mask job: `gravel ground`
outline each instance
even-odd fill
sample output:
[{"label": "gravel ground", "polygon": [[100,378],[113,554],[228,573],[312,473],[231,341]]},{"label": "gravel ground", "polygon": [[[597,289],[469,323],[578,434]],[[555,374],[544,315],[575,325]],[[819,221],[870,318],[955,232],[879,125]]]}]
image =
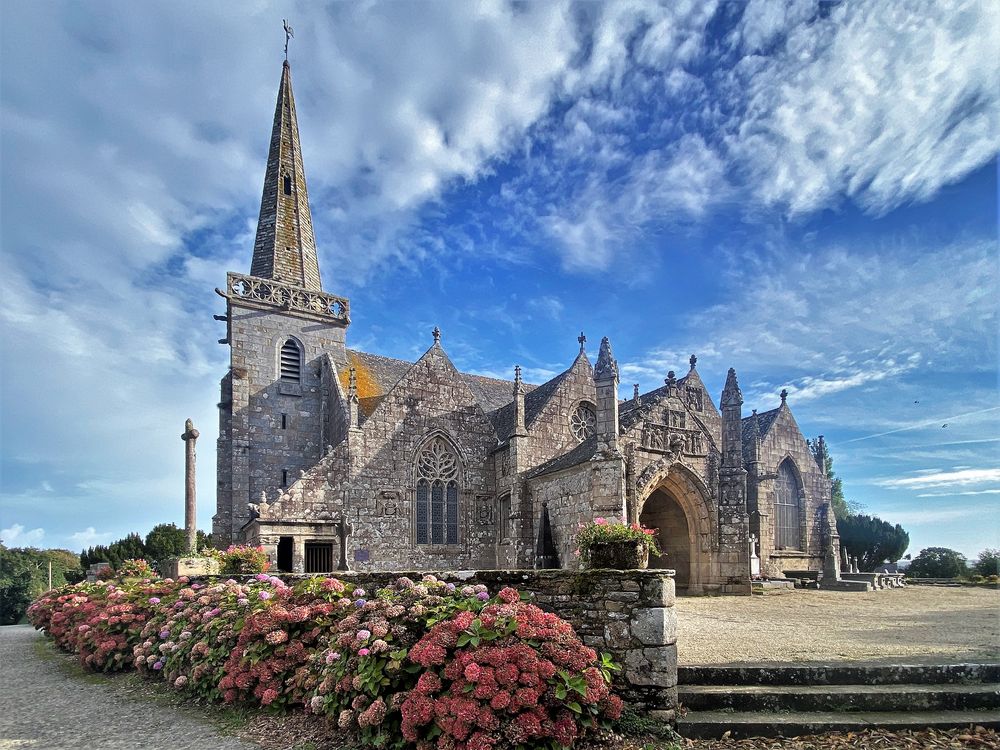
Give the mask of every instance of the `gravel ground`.
[{"label": "gravel ground", "polygon": [[793,662],[839,660],[889,661],[917,663],[1000,660],[1000,591],[995,589],[910,586],[906,588],[860,593],[805,590],[751,597],[678,597],[677,602],[679,663],[686,664],[773,661]]},{"label": "gravel ground", "polygon": [[0,713],[0,750],[28,748],[35,750],[195,750],[255,750],[258,746],[220,733],[208,720],[205,710],[179,708],[137,699],[124,684],[98,677],[87,678],[59,656],[39,654],[36,643],[44,637],[27,625],[0,627],[0,682],[3,692],[3,709]]}]

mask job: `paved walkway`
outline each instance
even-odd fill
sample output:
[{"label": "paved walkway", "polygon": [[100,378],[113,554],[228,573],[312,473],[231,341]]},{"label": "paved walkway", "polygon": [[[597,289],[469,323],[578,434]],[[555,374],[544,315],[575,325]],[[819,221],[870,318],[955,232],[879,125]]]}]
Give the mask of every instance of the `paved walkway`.
[{"label": "paved walkway", "polygon": [[680,664],[713,664],[735,662],[865,661],[899,663],[951,663],[961,661],[1000,661],[1000,591],[995,589],[912,586],[865,593],[806,590],[756,597],[678,597],[676,607],[678,622],[678,653]]},{"label": "paved walkway", "polygon": [[71,677],[57,660],[43,657],[36,652],[36,641],[44,637],[29,626],[0,626],[0,688],[4,703],[0,712],[0,750],[207,750],[259,750],[257,746],[222,734],[194,712],[128,695],[128,691],[113,682],[92,682]]}]

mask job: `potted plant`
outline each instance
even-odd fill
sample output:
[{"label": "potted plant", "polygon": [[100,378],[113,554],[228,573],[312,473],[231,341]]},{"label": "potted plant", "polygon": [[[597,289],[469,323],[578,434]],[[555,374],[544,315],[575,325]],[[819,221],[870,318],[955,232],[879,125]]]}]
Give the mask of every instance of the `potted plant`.
[{"label": "potted plant", "polygon": [[660,554],[655,536],[658,530],[643,527],[637,523],[628,524],[623,521],[610,521],[604,518],[598,518],[593,522],[582,526],[577,538],[581,558],[587,567],[593,569],[601,568],[622,570],[647,568],[649,554]]}]

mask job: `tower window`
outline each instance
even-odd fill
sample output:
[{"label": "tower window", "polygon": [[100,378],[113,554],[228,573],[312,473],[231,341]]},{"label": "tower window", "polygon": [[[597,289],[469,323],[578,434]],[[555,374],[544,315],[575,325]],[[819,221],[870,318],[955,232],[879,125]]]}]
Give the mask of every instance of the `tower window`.
[{"label": "tower window", "polygon": [[290,175],[285,174],[283,178],[283,191],[285,195],[291,195],[292,191],[292,181]]},{"label": "tower window", "polygon": [[287,414],[282,412],[281,417],[281,429],[287,429]]},{"label": "tower window", "polygon": [[301,354],[299,346],[293,339],[287,339],[280,349],[280,380],[288,382],[299,382],[301,373]]},{"label": "tower window", "polygon": [[282,469],[282,478],[281,483],[282,487],[288,487],[288,469]]}]

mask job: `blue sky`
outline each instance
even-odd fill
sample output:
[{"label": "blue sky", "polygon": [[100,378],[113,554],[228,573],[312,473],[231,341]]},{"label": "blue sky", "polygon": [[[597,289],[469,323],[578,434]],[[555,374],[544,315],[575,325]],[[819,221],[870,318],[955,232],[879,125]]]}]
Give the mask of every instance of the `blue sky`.
[{"label": "blue sky", "polygon": [[325,288],[352,300],[351,346],[402,359],[419,357],[439,324],[448,354],[465,370],[509,378],[516,363],[537,383],[570,365],[583,329],[592,344],[610,335],[622,370],[624,396],[636,382],[649,391],[697,352],[702,377],[717,399],[728,366],[737,368],[749,410],[774,408],[782,387],[805,435],[825,434],[849,498],[911,531],[911,551],[938,544],[973,555],[1000,542],[1000,400],[998,394],[997,154],[1000,149],[1000,7],[994,2],[750,2],[744,3],[252,3],[241,13],[223,3],[4,3],[0,23],[2,355],[2,498],[0,536],[10,545],[82,547],[183,517],[183,421],[191,416],[199,428],[200,527],[208,529],[213,511],[217,386],[227,364],[215,288],[228,270],[248,271],[283,43],[282,17],[296,28],[289,55]]}]

